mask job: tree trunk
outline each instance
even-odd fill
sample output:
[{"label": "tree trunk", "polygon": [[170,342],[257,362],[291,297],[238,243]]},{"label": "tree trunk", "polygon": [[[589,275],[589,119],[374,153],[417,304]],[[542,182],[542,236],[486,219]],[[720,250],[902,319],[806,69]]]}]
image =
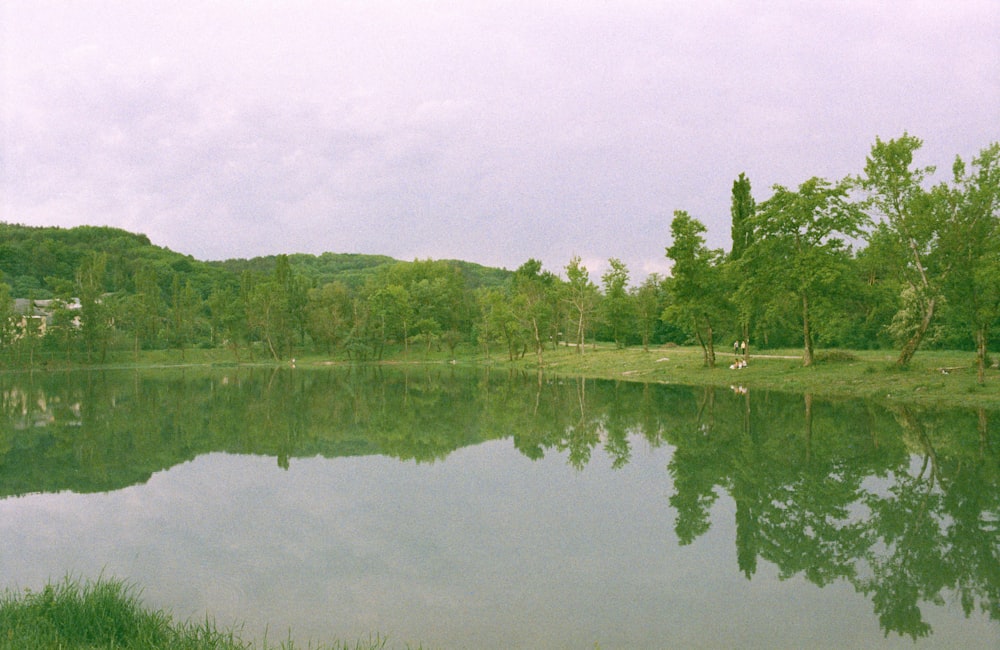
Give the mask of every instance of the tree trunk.
[{"label": "tree trunk", "polygon": [[936,298],[931,298],[928,302],[919,326],[917,330],[911,338],[905,343],[897,360],[897,366],[902,367],[908,366],[919,346],[930,325],[934,313],[936,302]]},{"label": "tree trunk", "polygon": [[543,349],[537,319],[532,318],[531,323],[532,321],[533,335],[535,340],[536,354],[539,368],[541,368],[542,362]]},{"label": "tree trunk", "polygon": [[695,332],[697,340],[703,351],[703,364],[705,367],[709,367],[708,350],[705,341],[702,336],[700,329],[696,327]]},{"label": "tree trunk", "polygon": [[804,343],[803,366],[811,366],[813,362],[813,342],[811,333],[807,293],[802,293],[802,306],[803,328]]},{"label": "tree trunk", "polygon": [[985,327],[978,327],[975,335],[977,350],[977,382],[982,386],[985,382],[985,369],[987,345],[987,337]]},{"label": "tree trunk", "polygon": [[714,348],[714,343],[713,330],[710,324],[707,328],[707,362],[709,368],[715,368],[716,358]]},{"label": "tree trunk", "polygon": [[[265,336],[266,342],[274,360],[279,362],[279,356],[273,344],[270,334],[268,332]],[[182,360],[183,358],[183,347],[182,349]]]}]

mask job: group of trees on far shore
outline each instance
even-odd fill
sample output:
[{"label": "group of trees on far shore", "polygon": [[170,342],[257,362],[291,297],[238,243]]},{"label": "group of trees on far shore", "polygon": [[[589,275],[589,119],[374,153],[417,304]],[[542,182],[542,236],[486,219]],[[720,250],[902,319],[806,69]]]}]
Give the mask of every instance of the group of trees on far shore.
[{"label": "group of trees on far shore", "polygon": [[627,265],[612,257],[598,284],[576,255],[556,273],[531,258],[513,272],[450,260],[401,261],[371,255],[288,255],[205,263],[151,244],[146,237],[107,227],[40,228],[0,223],[0,362],[19,366],[55,359],[94,363],[146,349],[228,346],[238,360],[262,354],[281,361],[310,350],[360,360],[380,359],[389,345],[413,355],[463,345],[512,359],[531,353],[541,364],[547,346],[572,344],[582,355],[593,341],[610,341],[619,346],[698,343],[708,366],[714,366],[719,341],[752,341],[755,348],[802,346],[804,364],[812,364],[815,347],[898,349],[898,363],[905,367],[922,346],[975,350],[980,382],[989,366],[990,334],[1000,323],[1000,142],[989,145],[968,163],[956,157],[949,180],[929,186],[933,168],[914,166],[921,140],[905,133],[895,140],[876,139],[861,174],[834,181],[813,176],[794,189],[774,185],[770,198],[757,204],[744,173],[732,183],[730,252],[707,247],[704,223],[681,209],[674,213],[666,255],[673,263],[669,278],[654,274],[633,285]]}]

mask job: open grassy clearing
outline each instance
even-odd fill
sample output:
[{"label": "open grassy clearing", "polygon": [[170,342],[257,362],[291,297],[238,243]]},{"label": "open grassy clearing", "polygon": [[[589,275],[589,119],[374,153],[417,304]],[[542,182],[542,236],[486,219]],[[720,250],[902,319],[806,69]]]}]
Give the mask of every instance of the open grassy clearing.
[{"label": "open grassy clearing", "polygon": [[[848,351],[844,350],[817,350],[814,365],[807,368],[801,364],[801,349],[751,350],[749,366],[735,371],[729,367],[734,360],[731,350],[719,350],[715,369],[705,368],[700,347],[663,346],[644,351],[639,347],[617,349],[611,344],[588,345],[581,355],[573,345],[544,350],[542,366],[544,373],[630,381],[742,387],[823,395],[944,406],[1000,408],[1000,373],[995,366],[987,370],[985,385],[977,384],[974,354],[964,351],[920,351],[906,370],[896,367],[897,351],[887,350]],[[111,369],[258,366],[292,367],[292,360],[275,361],[264,353],[241,354],[238,364],[232,351],[221,349],[189,349],[183,355],[177,350],[142,351],[137,361],[130,354],[100,366],[83,367]],[[449,364],[538,371],[536,356],[529,352],[523,358],[510,362],[504,350],[494,349],[488,359],[479,348],[463,344],[453,357],[447,350],[434,350],[387,348],[383,360],[365,363],[393,365]],[[351,365],[351,361],[342,357],[311,353],[296,358],[293,366],[302,368]],[[82,367],[50,365],[48,371]]]},{"label": "open grassy clearing", "polygon": [[[995,368],[988,370],[984,386],[977,383],[973,354],[965,352],[943,351],[920,351],[907,369],[896,368],[894,351],[818,351],[813,366],[803,367],[799,350],[768,350],[751,353],[748,367],[740,369],[729,369],[734,360],[731,352],[718,353],[716,368],[705,368],[700,347],[658,347],[646,352],[639,348],[616,349],[610,346],[588,346],[582,355],[573,347],[546,350],[543,360],[543,372],[630,381],[742,387],[806,393],[834,397],[856,398],[944,406],[1000,408],[1000,374]],[[537,369],[536,359],[528,356],[512,365],[528,369]]]}]

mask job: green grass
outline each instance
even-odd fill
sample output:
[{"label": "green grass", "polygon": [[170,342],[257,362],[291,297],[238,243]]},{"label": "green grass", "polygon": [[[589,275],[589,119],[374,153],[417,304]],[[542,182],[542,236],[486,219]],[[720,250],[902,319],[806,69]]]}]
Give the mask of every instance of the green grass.
[{"label": "green grass", "polygon": [[[100,649],[129,650],[252,650],[256,648],[293,650],[302,647],[290,639],[277,645],[268,644],[266,640],[260,645],[242,640],[235,629],[219,630],[212,621],[178,623],[166,612],[144,607],[134,586],[121,580],[101,578],[92,582],[67,578],[60,582],[49,584],[39,591],[7,589],[0,598],[0,650],[96,650]],[[303,646],[312,650],[373,650],[387,648],[387,641],[379,636],[353,643],[336,641],[331,644]]]},{"label": "green grass", "polygon": [[[737,384],[753,388],[903,403],[1000,409],[1000,374],[995,367],[987,370],[985,385],[977,384],[974,354],[964,351],[919,351],[908,368],[900,369],[895,364],[898,351],[817,350],[812,367],[802,367],[801,349],[751,350],[750,367],[731,371],[732,353],[720,348],[715,369],[704,368],[700,347],[656,346],[647,353],[637,346],[620,350],[609,344],[588,345],[582,355],[573,347],[546,348],[541,369],[548,374],[646,382],[725,386]],[[382,363],[389,365],[456,364],[461,366],[510,368],[533,372],[537,370],[536,356],[530,351],[521,359],[509,362],[503,349],[495,346],[488,360],[480,349],[463,343],[453,356],[445,349],[428,351],[413,345],[407,353],[400,346],[387,347]],[[144,368],[229,367],[237,365],[232,351],[222,349],[188,349],[182,360],[179,350],[143,351],[137,363],[130,355],[118,357],[103,368]],[[298,354],[295,366],[301,368],[350,364],[342,355]],[[244,351],[238,365],[291,366],[289,359],[277,362],[258,351],[252,361]]]},{"label": "green grass", "polygon": [[[977,384],[974,354],[958,351],[919,351],[908,368],[900,369],[895,365],[896,353],[892,351],[817,351],[813,366],[803,368],[800,349],[752,351],[748,367],[736,370],[729,369],[734,357],[726,352],[717,354],[716,368],[704,367],[701,349],[693,347],[658,347],[646,352],[639,348],[618,349],[604,345],[594,348],[589,345],[583,354],[578,354],[575,348],[562,347],[544,352],[543,371],[548,374],[583,376],[628,381],[724,386],[739,385],[752,388],[814,394],[818,396],[871,399],[887,402],[1000,409],[1000,373],[994,368],[988,370],[984,385]],[[538,370],[534,356],[526,357],[513,363],[498,358],[492,363],[532,371]]]}]

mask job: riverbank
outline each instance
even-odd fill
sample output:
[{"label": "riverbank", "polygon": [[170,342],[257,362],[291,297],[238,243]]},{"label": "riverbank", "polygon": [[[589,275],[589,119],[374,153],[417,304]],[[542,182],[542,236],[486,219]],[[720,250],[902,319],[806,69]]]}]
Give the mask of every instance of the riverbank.
[{"label": "riverbank", "polygon": [[[818,397],[875,400],[882,402],[947,407],[981,407],[1000,410],[1000,373],[995,366],[987,371],[985,384],[978,385],[973,353],[962,351],[920,351],[905,370],[895,366],[896,352],[890,350],[858,351],[818,351],[813,366],[802,367],[800,349],[752,351],[746,368],[730,369],[735,359],[731,353],[718,354],[716,368],[705,368],[700,347],[662,346],[645,351],[638,347],[618,349],[611,345],[588,345],[581,354],[572,346],[545,349],[540,368],[544,374],[639,382],[666,383],[808,393]],[[70,369],[160,369],[252,367],[290,367],[304,368],[352,365],[352,361],[335,356],[310,354],[278,362],[260,354],[253,358],[243,354],[238,363],[232,351],[221,349],[198,349],[184,352],[162,350],[142,352],[137,360],[130,355],[96,367],[54,363],[14,372],[59,371]],[[540,366],[532,353],[511,362],[499,350],[486,358],[480,349],[460,346],[454,357],[446,351],[419,351],[388,348],[384,359],[366,364],[407,365],[441,364],[537,372]]]},{"label": "riverbank", "polygon": [[[601,346],[594,348],[588,346],[581,355],[575,348],[562,347],[555,351],[546,350],[543,359],[543,372],[550,374],[630,381],[714,386],[805,393],[831,398],[860,399],[941,407],[980,407],[1000,410],[1000,372],[995,368],[988,369],[984,385],[978,385],[973,355],[966,352],[944,351],[923,351],[918,353],[908,368],[900,369],[895,364],[896,354],[891,351],[819,351],[812,367],[802,367],[800,350],[770,350],[751,354],[746,368],[730,368],[736,358],[731,354],[718,354],[715,368],[705,368],[700,347],[659,347],[644,351],[640,348],[617,349]],[[537,360],[526,357],[520,361],[499,363],[534,371],[538,368]]]}]

